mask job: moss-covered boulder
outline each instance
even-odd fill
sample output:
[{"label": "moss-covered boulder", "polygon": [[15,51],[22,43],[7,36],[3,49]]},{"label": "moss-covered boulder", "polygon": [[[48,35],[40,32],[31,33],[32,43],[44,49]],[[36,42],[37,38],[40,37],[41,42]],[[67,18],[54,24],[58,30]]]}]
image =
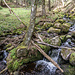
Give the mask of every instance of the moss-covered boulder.
[{"label": "moss-covered boulder", "polygon": [[61,35],[60,38],[62,42],[65,42],[66,38],[66,35]]},{"label": "moss-covered boulder", "polygon": [[55,29],[57,28],[50,27],[47,32],[50,33],[60,33],[62,31],[59,29]]},{"label": "moss-covered boulder", "polygon": [[59,23],[63,24],[65,22],[66,21],[62,19],[59,19],[54,22]]},{"label": "moss-covered boulder", "polygon": [[59,37],[60,36],[57,36],[55,37],[50,40],[50,44],[52,45],[59,46],[61,45],[61,41]]},{"label": "moss-covered boulder", "polygon": [[72,24],[67,23],[63,23],[61,26],[62,33],[63,32],[68,32],[71,25]]},{"label": "moss-covered boulder", "polygon": [[74,32],[73,30],[71,35],[74,37],[75,37],[75,30]]},{"label": "moss-covered boulder", "polygon": [[61,51],[61,55],[63,59],[67,61],[67,59],[68,61],[70,56],[74,51],[70,49],[72,48],[62,48]]},{"label": "moss-covered boulder", "polygon": [[72,64],[70,65],[74,65],[75,67],[75,52],[71,54],[70,57],[69,62]]},{"label": "moss-covered boulder", "polygon": [[52,26],[53,26],[53,23],[49,23],[48,22],[44,23],[44,24],[41,29],[46,30]]},{"label": "moss-covered boulder", "polygon": [[[43,55],[34,47],[36,46],[31,46],[30,50],[29,48],[28,50],[27,47],[23,46],[17,46],[19,47],[15,48],[9,52],[9,54],[7,58],[7,65],[8,69],[10,72],[15,71],[17,71],[22,65],[27,63],[32,62],[39,60],[43,58]],[[41,48],[42,49],[47,53],[51,48],[50,47],[38,44]]]},{"label": "moss-covered boulder", "polygon": [[54,26],[56,28],[61,28],[61,23],[55,23]]}]

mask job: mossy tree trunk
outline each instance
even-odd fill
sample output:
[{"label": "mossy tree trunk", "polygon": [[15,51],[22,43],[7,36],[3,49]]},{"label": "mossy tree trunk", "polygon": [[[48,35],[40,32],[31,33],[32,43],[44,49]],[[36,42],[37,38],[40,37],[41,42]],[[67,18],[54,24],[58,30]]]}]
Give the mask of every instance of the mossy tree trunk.
[{"label": "mossy tree trunk", "polygon": [[37,0],[31,0],[31,4],[32,8],[31,6],[31,12],[30,25],[28,26],[26,34],[24,39],[22,45],[28,46],[30,42],[34,29],[35,25],[36,14],[37,6],[37,2],[36,4]]},{"label": "mossy tree trunk", "polygon": [[42,14],[45,18],[46,17],[46,13],[45,6],[45,0],[42,0]]}]

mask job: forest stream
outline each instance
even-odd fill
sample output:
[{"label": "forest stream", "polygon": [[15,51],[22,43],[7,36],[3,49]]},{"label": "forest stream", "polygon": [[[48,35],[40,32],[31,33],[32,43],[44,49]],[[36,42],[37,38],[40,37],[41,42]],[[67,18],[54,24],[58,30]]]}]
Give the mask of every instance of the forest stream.
[{"label": "forest stream", "polygon": [[[20,71],[24,73],[24,75],[64,75],[62,74],[61,74],[59,70],[49,61],[44,57],[42,60],[39,60],[35,62],[31,63],[29,63],[22,68],[24,69],[20,69],[22,70]],[[61,49],[53,49],[49,51],[48,54],[58,65],[59,63],[60,68],[62,63],[63,65],[63,61],[65,63],[68,63],[62,59],[60,55],[60,53]],[[0,48],[0,71],[6,67],[6,60],[5,60],[8,54],[4,48],[3,47],[5,46],[1,47]],[[73,38],[68,38],[68,39],[60,45],[63,47],[69,47],[70,48],[75,47],[75,42],[72,41],[75,40],[75,38],[71,37]],[[74,25],[71,26],[73,27],[70,27],[69,31],[75,31],[75,23],[73,24],[73,22],[67,20],[70,20],[69,19],[65,17],[62,19],[66,20],[66,22],[70,23]],[[7,72],[5,72],[1,75],[9,75],[9,73]],[[68,34],[70,34],[69,32]]]}]

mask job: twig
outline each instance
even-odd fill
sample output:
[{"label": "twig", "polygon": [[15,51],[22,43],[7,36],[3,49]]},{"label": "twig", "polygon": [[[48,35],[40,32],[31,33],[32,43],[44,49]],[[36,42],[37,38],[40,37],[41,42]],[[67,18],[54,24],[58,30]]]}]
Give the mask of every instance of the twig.
[{"label": "twig", "polygon": [[55,61],[48,56],[41,48],[32,41],[31,41],[33,45],[37,48],[39,52],[43,55],[50,61],[59,69],[62,71],[60,72],[64,72]]},{"label": "twig", "polygon": [[25,25],[26,28],[27,26],[25,24],[16,14],[8,5],[5,0],[3,0],[7,7],[9,8],[10,12],[12,12],[18,19],[23,25]]},{"label": "twig", "polygon": [[0,74],[1,74],[8,69],[7,68],[7,67],[1,71]]}]

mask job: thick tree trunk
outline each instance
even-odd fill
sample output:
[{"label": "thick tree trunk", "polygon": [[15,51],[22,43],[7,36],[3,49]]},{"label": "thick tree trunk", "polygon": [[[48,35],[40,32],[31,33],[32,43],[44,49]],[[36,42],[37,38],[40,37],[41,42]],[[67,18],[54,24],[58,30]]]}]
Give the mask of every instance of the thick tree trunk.
[{"label": "thick tree trunk", "polygon": [[45,16],[46,16],[45,4],[45,0],[42,0],[42,15]]},{"label": "thick tree trunk", "polygon": [[32,6],[31,10],[31,14],[30,25],[28,26],[26,34],[24,39],[22,45],[28,46],[32,36],[34,30],[35,24],[36,12],[37,6],[37,2],[36,4],[37,0],[31,0],[31,6]]},{"label": "thick tree trunk", "polygon": [[51,11],[51,1],[49,0],[49,11]]}]

